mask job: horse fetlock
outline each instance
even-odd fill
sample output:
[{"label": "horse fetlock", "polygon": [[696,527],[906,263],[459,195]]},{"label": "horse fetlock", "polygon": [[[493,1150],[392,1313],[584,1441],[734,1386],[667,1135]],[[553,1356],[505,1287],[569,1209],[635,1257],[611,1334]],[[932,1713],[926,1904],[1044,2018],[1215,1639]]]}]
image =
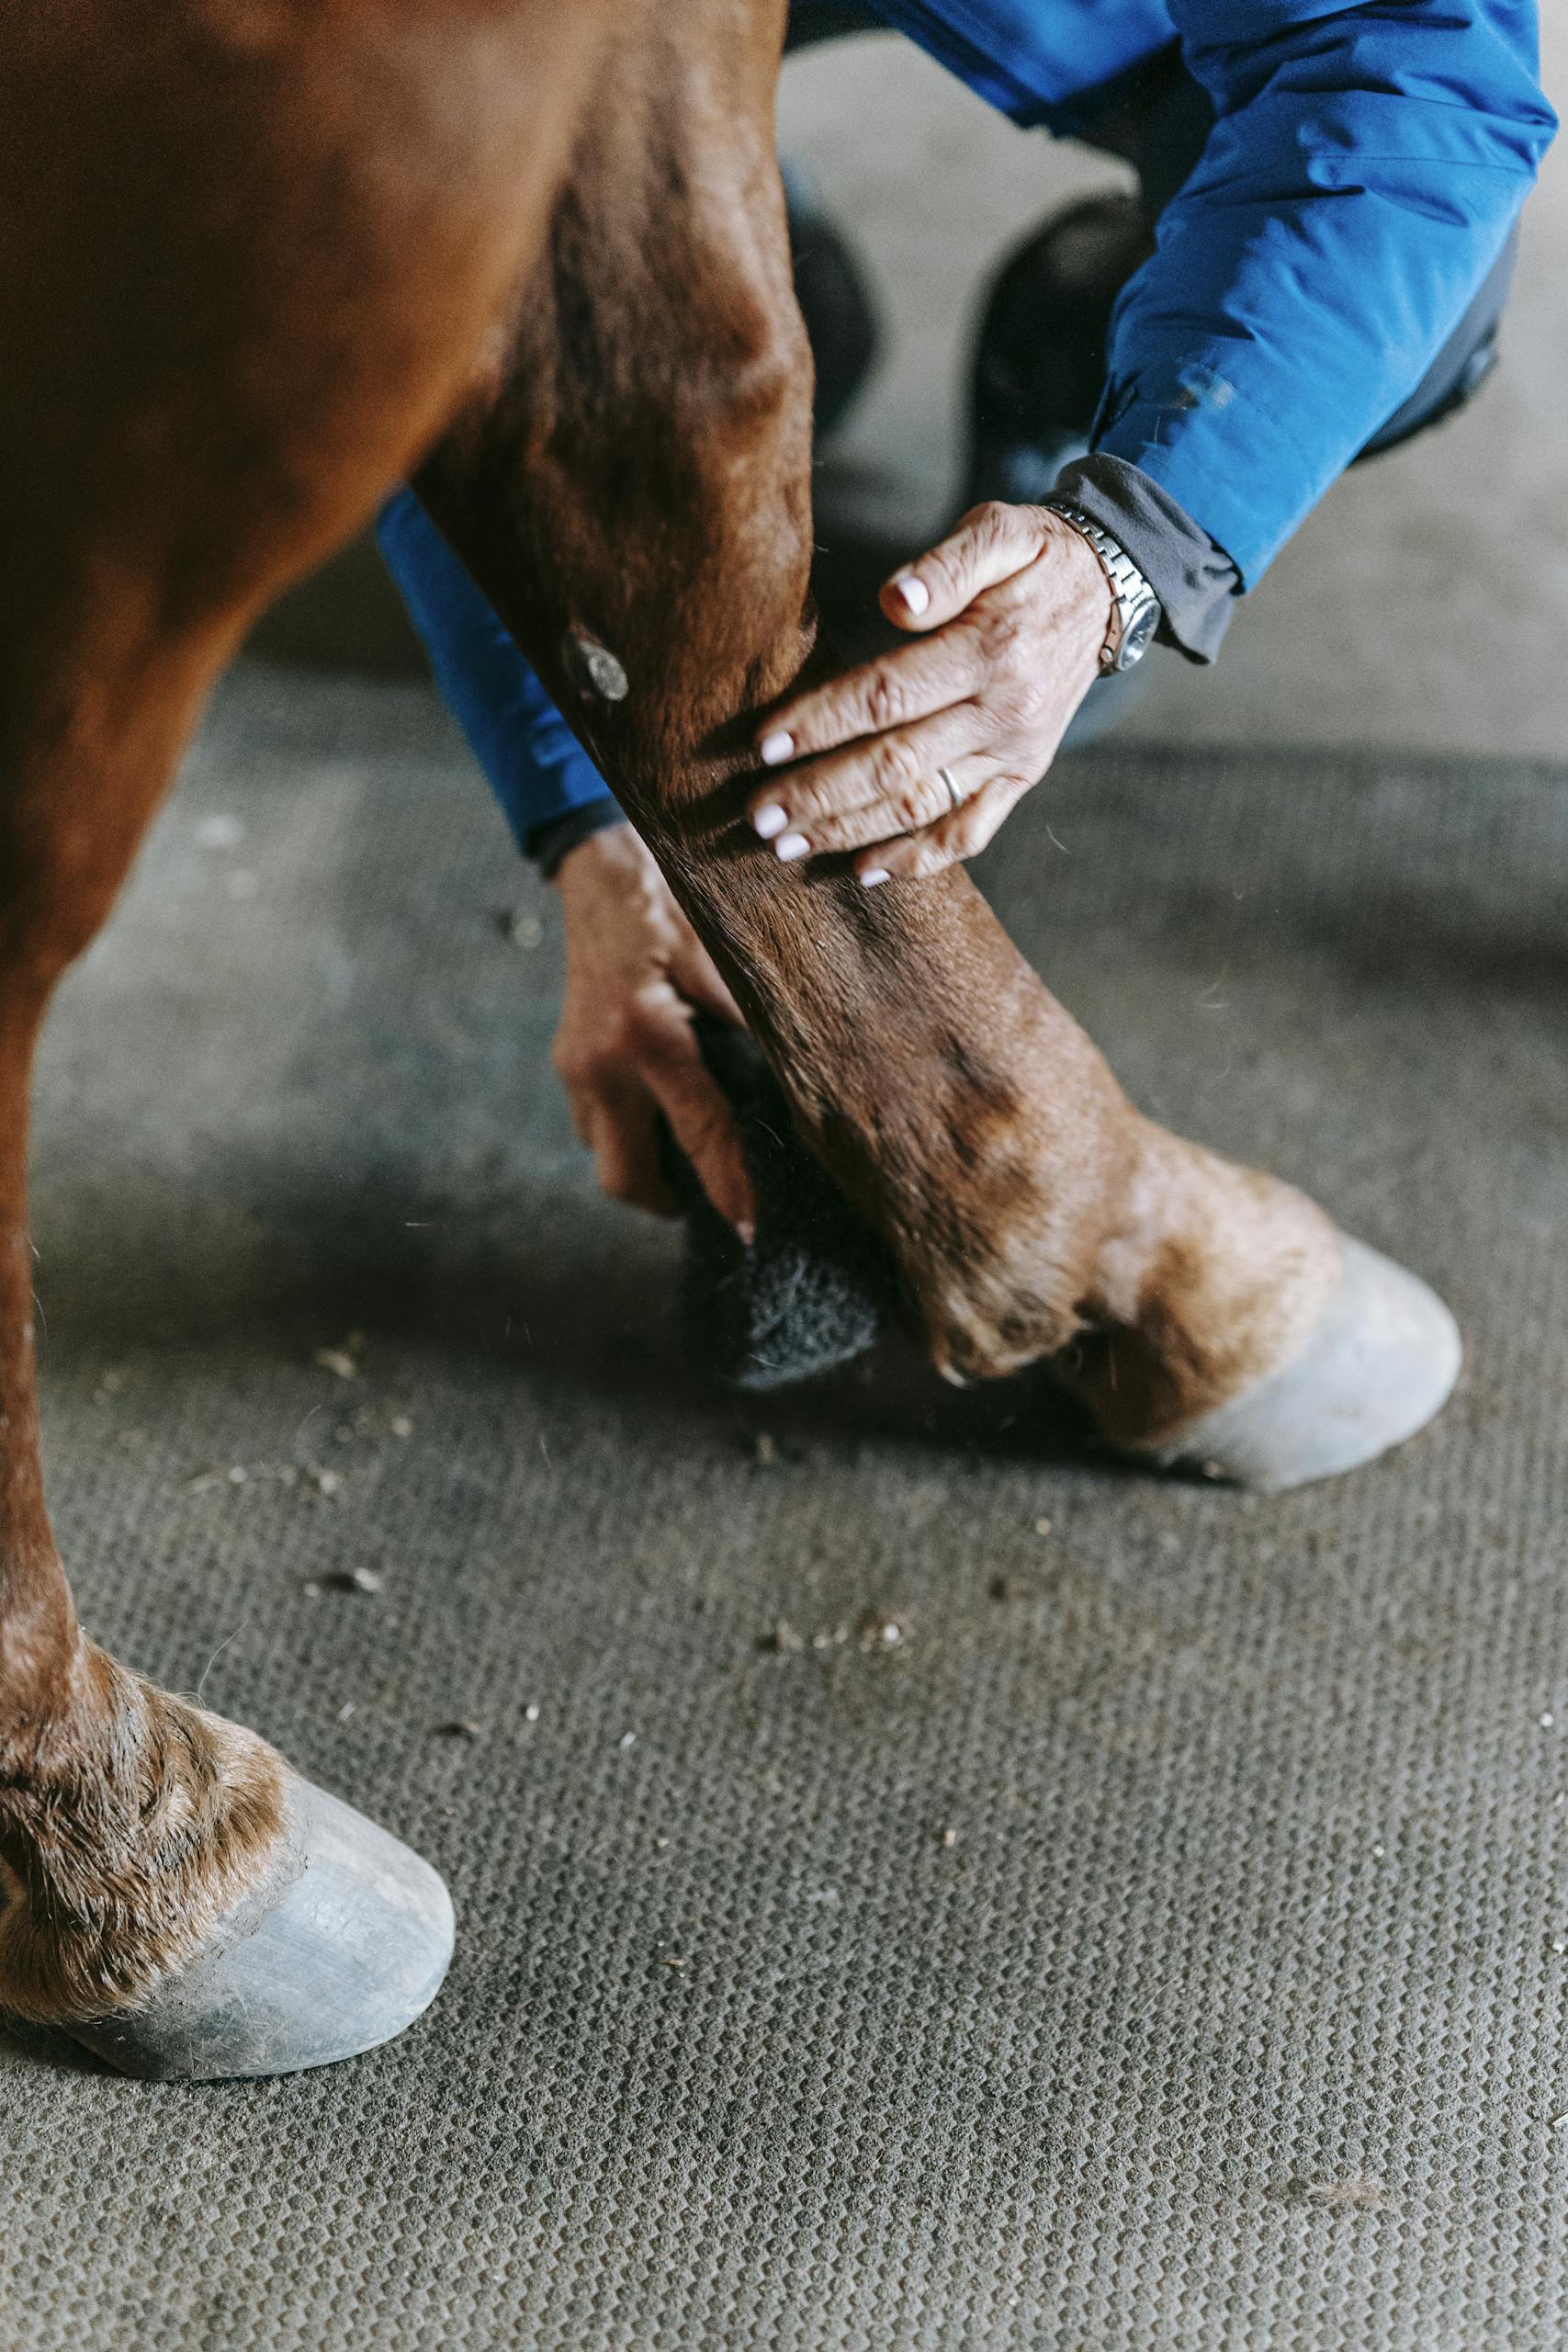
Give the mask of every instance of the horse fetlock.
[{"label": "horse fetlock", "polygon": [[1047,1359],[1118,1444],[1149,1446],[1266,1380],[1304,1346],[1340,1276],[1339,1238],[1325,1214],[1290,1186],[1149,1128],[1116,1179],[1090,1197],[1042,1191],[1022,1214],[991,1223],[984,1250],[950,1234],[911,1281],[932,1363],[954,1381],[1002,1376]]},{"label": "horse fetlock", "polygon": [[1276,1177],[1237,1165],[1150,1126],[1121,1223],[1100,1253],[1096,1291],[1089,1305],[1089,1332],[1067,1375],[1109,1437],[1122,1444],[1144,1446],[1224,1405],[1272,1374],[1304,1345],[1333,1292],[1340,1272],[1338,1238],[1332,1221],[1314,1203]]},{"label": "horse fetlock", "polygon": [[17,1734],[0,1753],[0,2007],[39,2022],[61,2024],[103,2016],[134,2004],[193,1960],[220,1921],[275,1868],[284,1839],[287,1767],[257,1735],[154,1688],[83,1642],[65,1703]]}]

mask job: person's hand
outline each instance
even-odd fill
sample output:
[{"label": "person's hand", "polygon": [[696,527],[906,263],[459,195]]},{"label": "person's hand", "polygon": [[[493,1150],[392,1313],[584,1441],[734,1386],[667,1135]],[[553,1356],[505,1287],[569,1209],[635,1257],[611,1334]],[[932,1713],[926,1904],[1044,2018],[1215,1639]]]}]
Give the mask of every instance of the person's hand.
[{"label": "person's hand", "polygon": [[758,756],[773,773],[750,797],[750,821],[783,861],[847,851],[862,884],[927,876],[985,847],[1020,797],[1043,775],[1097,671],[1112,618],[1110,585],[1094,549],[1072,526],[1051,509],[991,503],[973,509],[937,548],[903,568],[881,591],[884,615],[917,639],[777,707],[760,729]]},{"label": "person's hand", "polygon": [[741,1026],[739,1009],[651,856],[628,823],[602,829],[566,854],[555,876],[565,916],[566,975],[563,1008],[552,1057],[567,1091],[578,1136],[595,1154],[600,1184],[611,1197],[662,1215],[677,1207],[660,1169],[656,1121],[661,1111],[716,1209],[750,1242],[755,1208],[738,1130],[728,1098],[704,1065],[694,1032],[693,1012],[699,1008]]}]

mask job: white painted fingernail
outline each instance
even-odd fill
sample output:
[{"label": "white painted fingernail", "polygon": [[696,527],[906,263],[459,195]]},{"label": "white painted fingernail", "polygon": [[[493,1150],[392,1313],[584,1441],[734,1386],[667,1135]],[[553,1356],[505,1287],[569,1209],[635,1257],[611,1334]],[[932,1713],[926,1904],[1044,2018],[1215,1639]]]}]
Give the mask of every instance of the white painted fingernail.
[{"label": "white painted fingernail", "polygon": [[894,588],[912,616],[920,616],[928,609],[931,600],[930,591],[919,576],[911,573],[897,576],[894,582]]},{"label": "white painted fingernail", "polygon": [[786,811],[777,804],[771,804],[755,812],[752,820],[755,831],[763,841],[771,840],[784,830],[788,822]]},{"label": "white painted fingernail", "polygon": [[889,870],[878,867],[874,867],[862,872],[859,878],[863,888],[871,888],[886,882],[890,878]]},{"label": "white painted fingernail", "polygon": [[735,1230],[743,1246],[749,1249],[755,1244],[755,1226],[749,1220],[740,1220],[736,1224]]},{"label": "white painted fingernail", "polygon": [[807,837],[797,832],[788,832],[775,842],[775,854],[781,862],[793,862],[807,854],[810,846]]},{"label": "white painted fingernail", "polygon": [[764,738],[760,746],[759,755],[762,764],[772,766],[785,763],[793,757],[795,747],[793,736],[785,730],[774,730]]}]

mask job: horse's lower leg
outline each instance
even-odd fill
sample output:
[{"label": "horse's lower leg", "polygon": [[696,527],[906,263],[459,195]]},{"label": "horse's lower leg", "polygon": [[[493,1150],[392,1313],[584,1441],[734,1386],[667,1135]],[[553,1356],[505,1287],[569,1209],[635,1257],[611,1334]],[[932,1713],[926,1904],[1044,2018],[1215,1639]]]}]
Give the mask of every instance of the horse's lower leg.
[{"label": "horse's lower leg", "polygon": [[36,2018],[86,2016],[136,1998],[163,1973],[189,1960],[221,1915],[265,1865],[283,1831],[283,1767],[259,1738],[152,1689],[121,1668],[81,1634],[45,1512],[34,1396],[32,1268],[24,1192],[29,1072],[39,1021],[54,979],[96,929],[175,756],[195,682],[155,672],[133,688],[104,673],[104,643],[83,647],[85,692],[58,676],[56,695],[26,691],[11,648],[6,721],[0,739],[7,787],[0,812],[0,2002]]},{"label": "horse's lower leg", "polygon": [[[558,211],[551,266],[532,291],[511,381],[465,416],[423,472],[421,492],[594,749],[736,990],[811,1146],[891,1246],[935,1361],[956,1374],[999,1373],[1075,1345],[1071,1373],[1115,1439],[1156,1449],[1192,1442],[1268,1482],[1339,1465],[1404,1433],[1438,1404],[1454,1371],[1451,1328],[1428,1295],[1399,1284],[1392,1358],[1314,1372],[1308,1387],[1351,1379],[1357,1410],[1331,1444],[1251,1458],[1213,1419],[1307,1354],[1337,1313],[1348,1265],[1329,1219],[1292,1189],[1167,1135],[1133,1110],[1089,1038],[1027,967],[964,875],[867,893],[848,878],[781,866],[740,825],[726,825],[756,713],[814,658],[807,605],[810,376],[793,301],[772,145],[772,58],[735,28],[772,12],[762,0],[691,0],[685,37],[708,45],[709,71],[693,76],[649,0],[633,0]],[[1355,1420],[1370,1393],[1392,1385],[1401,1402]],[[1319,1415],[1326,1396],[1292,1393],[1288,1415]]]},{"label": "horse's lower leg", "polygon": [[34,1038],[53,982],[97,929],[184,740],[221,639],[164,640],[128,662],[113,614],[51,648],[38,617],[28,648],[0,660],[0,2007],[73,2028],[116,2062],[141,2074],[232,2075],[285,2070],[365,2048],[402,2028],[434,1992],[451,1949],[450,1908],[436,1875],[382,1830],[299,1781],[261,1738],[130,1674],[82,1634],[47,1518],[39,1467],[33,1365],[32,1272],[24,1195],[28,1092]]}]

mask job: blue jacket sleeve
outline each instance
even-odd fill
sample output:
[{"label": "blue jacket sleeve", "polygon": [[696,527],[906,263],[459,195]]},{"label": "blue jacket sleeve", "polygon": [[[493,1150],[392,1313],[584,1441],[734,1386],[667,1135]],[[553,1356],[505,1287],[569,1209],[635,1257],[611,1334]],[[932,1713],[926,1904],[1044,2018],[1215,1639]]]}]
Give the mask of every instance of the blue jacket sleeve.
[{"label": "blue jacket sleeve", "polygon": [[1160,220],[1156,254],[1125,288],[1113,322],[1107,385],[1093,446],[1144,469],[1229,554],[1250,585],[1337,475],[1416,387],[1500,252],[1556,126],[1538,83],[1536,14],[1528,0],[1377,0],[1377,5],[1333,6],[1328,0],[1171,0],[1187,64],[1211,95],[1217,118],[1201,161]]},{"label": "blue jacket sleeve", "polygon": [[377,537],[410,614],[428,650],[435,677],[525,854],[540,831],[571,811],[595,804],[614,805],[609,787],[453,550],[411,492],[404,489],[385,506],[378,523]]}]

